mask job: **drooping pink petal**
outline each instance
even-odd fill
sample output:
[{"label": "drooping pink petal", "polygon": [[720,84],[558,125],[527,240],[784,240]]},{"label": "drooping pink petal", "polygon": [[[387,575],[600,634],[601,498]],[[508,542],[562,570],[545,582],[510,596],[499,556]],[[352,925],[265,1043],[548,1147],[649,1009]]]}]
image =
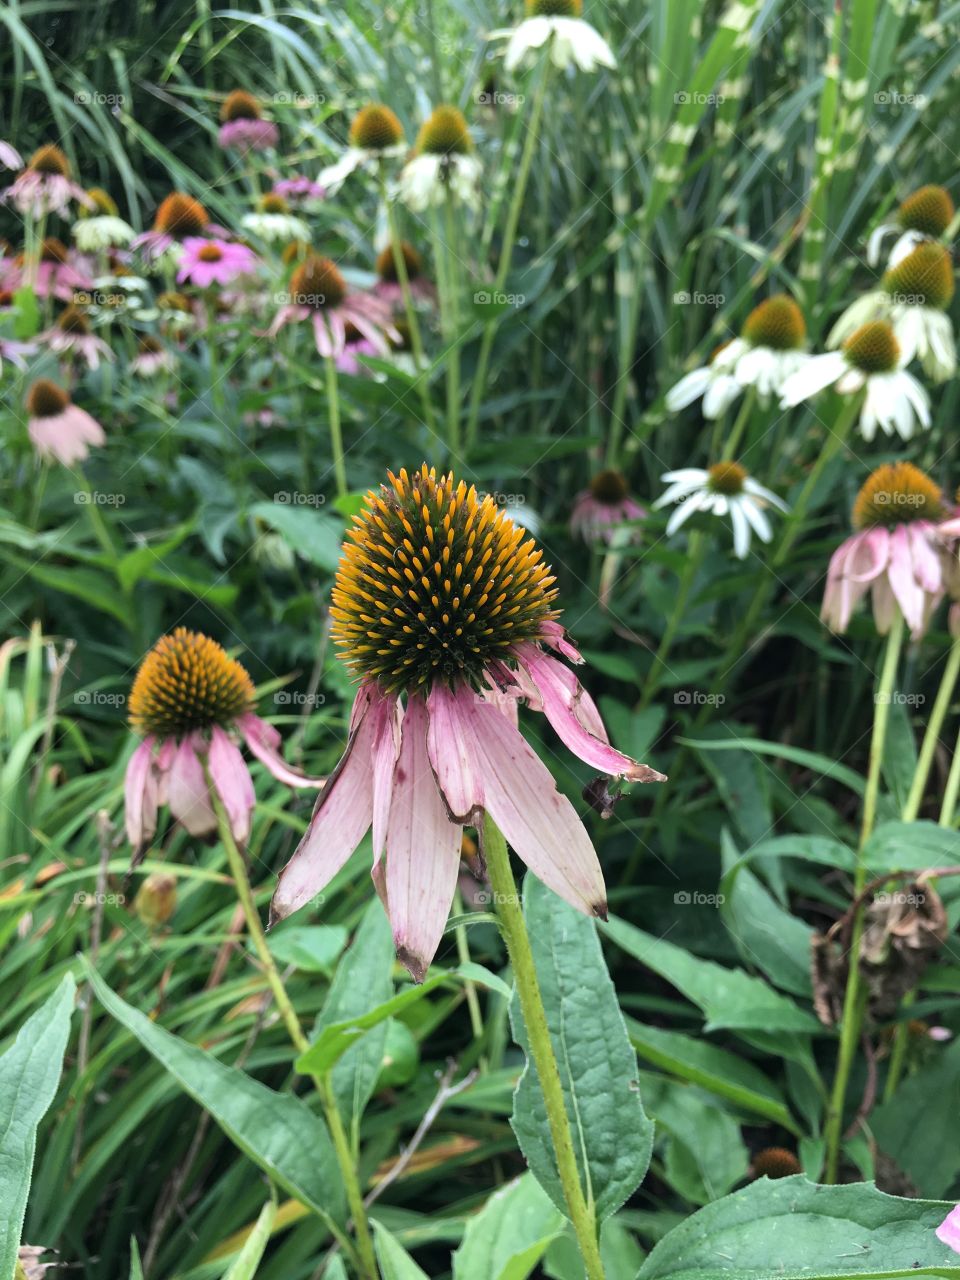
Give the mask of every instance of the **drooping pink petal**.
[{"label": "drooping pink petal", "polygon": [[220,726],[213,726],[207,759],[207,764],[212,784],[226,811],[234,839],[243,845],[249,840],[252,813],[255,803],[255,793],[248,768],[238,747]]},{"label": "drooping pink petal", "polygon": [[893,531],[890,538],[890,561],[888,569],[889,582],[907,624],[915,636],[922,631],[924,610],[924,593],[915,579],[910,543],[905,526],[899,525]]},{"label": "drooping pink petal", "polygon": [[592,700],[581,710],[584,691],[572,671],[544,653],[535,645],[523,645],[518,652],[518,662],[525,667],[538,690],[545,714],[564,744],[581,759],[602,773],[642,782],[665,781],[664,775],[644,764],[637,762],[610,746],[604,730],[601,737],[589,729],[584,721],[595,727],[600,719]]},{"label": "drooping pink petal", "polygon": [[203,744],[198,734],[188,734],[175,748],[167,778],[167,800],[171,813],[191,835],[204,835],[217,829],[217,820],[210,801],[207,783],[198,750]]},{"label": "drooping pink petal", "polygon": [[585,914],[606,917],[606,897],[601,867],[587,832],[570,801],[558,792],[552,775],[519,732],[494,707],[477,702],[470,711],[476,756],[482,771],[485,807],[517,854],[544,884]]},{"label": "drooping pink petal", "polygon": [[563,627],[554,620],[547,620],[541,624],[540,636],[544,643],[554,649],[569,661],[578,665],[583,664],[584,660],[581,654],[569,640]]},{"label": "drooping pink petal", "polygon": [[274,777],[292,787],[298,788],[323,786],[323,779],[309,777],[286,763],[281,754],[282,739],[275,727],[267,723],[251,712],[247,712],[238,718],[237,726],[251,754],[264,764]]},{"label": "drooping pink petal", "polygon": [[474,824],[475,810],[483,804],[483,784],[477,766],[477,759],[471,745],[472,733],[469,716],[471,703],[478,697],[468,687],[455,693],[441,685],[435,685],[427,700],[428,721],[427,744],[429,759],[439,788],[452,818],[458,822]]},{"label": "drooping pink petal", "polygon": [[935,1234],[940,1241],[956,1252],[960,1253],[960,1204],[952,1209],[945,1219],[936,1229]]},{"label": "drooping pink petal", "polygon": [[155,738],[152,734],[142,741],[133,753],[127,767],[124,783],[125,799],[125,822],[128,839],[136,851],[156,833],[158,804],[158,782],[154,759]]},{"label": "drooping pink petal", "polygon": [[371,757],[373,798],[372,821],[372,834],[374,862],[378,863],[384,848],[392,794],[394,769],[400,748],[402,709],[397,697],[385,697],[374,689],[371,693]]},{"label": "drooping pink petal", "polygon": [[343,755],[320,793],[307,832],[280,875],[270,908],[271,922],[287,917],[322,890],[346,862],[370,827],[373,807],[373,793],[370,753],[372,738],[370,710],[370,689],[364,685],[357,694],[352,715],[350,735]]},{"label": "drooping pink petal", "polygon": [[427,742],[428,716],[426,702],[418,695],[409,696],[403,720],[400,753],[394,772],[394,783],[386,835],[385,878],[387,906],[399,958],[416,982],[422,981],[437,950],[455,892],[460,861],[462,826],[450,820],[428,759]]},{"label": "drooping pink petal", "polygon": [[921,521],[905,526],[906,534],[911,550],[915,579],[923,590],[930,593],[937,593],[943,589],[944,564],[942,556],[934,546],[935,528],[929,522]]}]

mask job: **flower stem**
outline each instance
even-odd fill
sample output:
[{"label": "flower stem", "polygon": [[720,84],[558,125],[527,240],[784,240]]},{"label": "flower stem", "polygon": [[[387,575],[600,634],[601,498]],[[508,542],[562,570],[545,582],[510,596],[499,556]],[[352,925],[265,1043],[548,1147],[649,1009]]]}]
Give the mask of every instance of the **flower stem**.
[{"label": "flower stem", "polygon": [[447,378],[447,397],[448,445],[452,461],[458,459],[460,451],[460,360],[459,275],[457,257],[457,229],[453,196],[448,189],[444,203],[444,244],[447,257],[448,323]]},{"label": "flower stem", "polygon": [[561,1079],[537,977],[536,968],[504,837],[489,815],[484,814],[482,833],[482,846],[502,932],[508,950],[531,1055],[543,1095],[557,1167],[570,1219],[574,1227],[588,1280],[603,1280],[604,1272],[598,1245],[596,1220],[593,1205],[587,1201],[581,1184]]},{"label": "flower stem", "polygon": [[943,796],[939,818],[939,825],[947,828],[952,827],[958,796],[960,792],[960,733],[959,731]]},{"label": "flower stem", "polygon": [[[855,910],[849,951],[847,980],[840,1026],[841,1038],[837,1065],[824,1134],[826,1146],[826,1182],[835,1184],[837,1177],[844,1105],[849,1078],[858,1041],[866,994],[861,992],[861,978],[859,962],[860,943],[863,930],[863,906]],[[858,898],[864,889],[867,873],[864,851],[874,826],[891,697],[894,688],[904,631],[903,615],[898,610],[887,637],[876,695],[866,789],[854,877],[854,897]]]},{"label": "flower stem", "polygon": [[723,450],[721,461],[727,461],[735,458],[737,449],[755,403],[756,397],[756,388],[751,386],[744,397],[741,407],[732,427]]},{"label": "flower stem", "polygon": [[326,386],[330,425],[330,434],[337,494],[339,498],[345,497],[348,492],[342,436],[338,388],[338,377],[335,359],[329,355],[326,359]]},{"label": "flower stem", "polygon": [[643,695],[637,706],[638,713],[646,708],[659,688],[676,633],[685,611],[686,605],[706,548],[706,540],[700,531],[692,530],[689,537],[687,560],[680,576],[674,605],[645,682]]},{"label": "flower stem", "polygon": [[416,379],[420,392],[425,423],[432,434],[436,434],[435,416],[430,394],[428,371],[419,323],[414,305],[406,263],[402,250],[394,208],[387,191],[386,180],[381,166],[379,173],[380,192],[386,211],[388,233],[397,278],[400,285],[416,368]]},{"label": "flower stem", "polygon": [[[208,791],[231,874],[250,936],[283,1023],[298,1054],[303,1054],[310,1046],[285,987],[265,935],[244,859],[233,836],[228,816],[205,763],[204,770]],[[328,1220],[328,1226],[351,1257],[364,1280],[378,1280],[378,1273],[369,1226],[352,1154],[332,1088],[329,1073],[313,1076],[332,1140],[353,1221],[356,1246]]]},{"label": "flower stem", "polygon": [[918,758],[909,794],[901,816],[903,822],[913,821],[919,811],[940,733],[954,690],[960,670],[960,640],[954,640],[944,670]]},{"label": "flower stem", "polygon": [[[545,58],[541,69],[516,180],[501,243],[502,247],[493,291],[495,296],[503,292],[510,269],[525,192],[539,135],[550,71],[549,61]],[[466,436],[467,450],[471,449],[476,442],[480,412],[493,343],[497,329],[496,319],[487,322],[484,328],[472,387]]]}]

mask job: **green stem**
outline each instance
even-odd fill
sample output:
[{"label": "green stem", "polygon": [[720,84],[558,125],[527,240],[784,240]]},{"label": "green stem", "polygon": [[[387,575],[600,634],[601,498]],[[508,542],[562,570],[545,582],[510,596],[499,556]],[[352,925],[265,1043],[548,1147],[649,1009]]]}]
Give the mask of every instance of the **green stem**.
[{"label": "green stem", "polygon": [[[862,905],[855,909],[848,958],[848,973],[840,1026],[841,1036],[837,1067],[824,1133],[826,1148],[826,1182],[835,1184],[838,1170],[844,1106],[849,1078],[859,1037],[866,993],[861,991],[859,956],[863,925]],[[882,667],[877,688],[861,828],[854,878],[854,899],[858,898],[865,887],[867,872],[864,850],[874,827],[890,704],[894,688],[904,631],[903,616],[898,610],[887,636]]]},{"label": "green stem", "polygon": [[952,827],[958,796],[960,792],[960,732],[958,734],[953,756],[943,797],[939,819],[939,825],[947,828]]},{"label": "green stem", "polygon": [[401,246],[394,208],[387,191],[385,176],[381,165],[379,176],[380,192],[386,210],[387,224],[395,270],[400,285],[416,368],[416,380],[420,392],[425,423],[432,434],[436,434],[435,416],[430,393],[427,365],[419,323],[414,305],[406,263]]},{"label": "green stem", "polygon": [[735,458],[738,445],[756,400],[756,388],[751,386],[744,397],[741,407],[728,437],[720,461],[727,461]]},{"label": "green stem", "polygon": [[[511,264],[523,202],[538,138],[550,73],[550,62],[544,57],[519,167],[502,239],[500,258],[494,286],[494,295],[503,293]],[[491,320],[484,326],[471,395],[466,438],[468,451],[476,442],[480,412],[493,343],[497,328],[496,320]]]},{"label": "green stem", "polygon": [[500,925],[508,951],[531,1054],[543,1096],[558,1171],[570,1220],[574,1227],[588,1280],[605,1280],[599,1249],[594,1208],[586,1199],[581,1182],[560,1074],[551,1038],[530,943],[504,837],[489,815],[485,813],[482,832],[483,850]]},{"label": "green stem", "polygon": [[[267,942],[244,859],[233,836],[228,816],[210,775],[208,767],[203,764],[208,791],[231,874],[250,936],[281,1018],[298,1055],[305,1053],[310,1047]],[[364,1280],[378,1280],[378,1273],[369,1226],[352,1154],[332,1089],[329,1074],[312,1076],[331,1135],[350,1209],[356,1238],[356,1251],[350,1239],[328,1220],[327,1224],[354,1262]]]},{"label": "green stem", "polygon": [[690,593],[706,547],[706,541],[701,531],[695,530],[690,532],[687,560],[680,577],[674,605],[646,680],[643,695],[637,706],[638,713],[646,708],[657,691],[661,682],[668,657],[685,610]]},{"label": "green stem", "polygon": [[448,189],[444,203],[445,231],[444,242],[447,259],[446,279],[448,292],[448,344],[446,361],[447,369],[447,432],[448,446],[452,461],[458,460],[460,452],[460,361],[459,274],[456,248],[457,242],[456,219],[453,196]]},{"label": "green stem", "polygon": [[955,640],[950,651],[922,744],[908,797],[901,816],[902,821],[910,822],[915,819],[919,811],[939,737],[960,671],[960,640]]},{"label": "green stem", "polygon": [[348,494],[345,461],[343,447],[338,388],[338,377],[336,363],[333,357],[326,358],[326,383],[331,443],[337,492],[338,498],[343,498]]}]

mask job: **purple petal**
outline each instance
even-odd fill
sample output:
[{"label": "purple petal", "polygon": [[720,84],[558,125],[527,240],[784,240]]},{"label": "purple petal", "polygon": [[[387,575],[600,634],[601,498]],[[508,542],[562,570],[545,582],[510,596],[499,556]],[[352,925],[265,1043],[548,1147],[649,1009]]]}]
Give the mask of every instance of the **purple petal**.
[{"label": "purple petal", "polygon": [[955,1206],[936,1230],[935,1234],[940,1241],[956,1252],[960,1253],[960,1206]]},{"label": "purple petal", "polygon": [[275,728],[252,713],[248,712],[238,718],[237,725],[249,750],[278,780],[296,788],[323,786],[323,779],[309,777],[286,763],[281,756],[281,736]]},{"label": "purple petal", "polygon": [[221,727],[215,726],[212,731],[207,760],[210,779],[226,811],[234,839],[245,845],[250,835],[251,816],[255,803],[255,794],[249,771],[240,750]]},{"label": "purple petal", "polygon": [[167,777],[167,800],[171,813],[191,835],[205,835],[217,829],[217,820],[210,801],[207,783],[197,749],[203,743],[198,734],[189,734],[175,748]]},{"label": "purple petal", "polygon": [[470,709],[477,696],[467,687],[455,693],[437,684],[430,693],[427,702],[428,717],[427,746],[430,762],[440,791],[446,802],[451,818],[461,823],[469,822],[474,811],[483,804],[483,786],[472,744],[472,731],[470,723]]},{"label": "purple petal", "polygon": [[151,735],[142,741],[133,753],[127,767],[124,783],[125,799],[125,822],[128,839],[136,851],[156,833],[158,802],[158,783],[154,760],[155,737]]}]

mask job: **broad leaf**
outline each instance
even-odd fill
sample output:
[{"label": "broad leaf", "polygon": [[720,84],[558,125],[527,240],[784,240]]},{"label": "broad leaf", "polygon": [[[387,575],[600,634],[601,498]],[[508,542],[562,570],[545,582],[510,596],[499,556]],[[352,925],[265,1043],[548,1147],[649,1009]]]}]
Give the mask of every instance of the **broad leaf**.
[{"label": "broad leaf", "polygon": [[253,1280],[269,1241],[277,1211],[276,1201],[272,1199],[265,1203],[252,1230],[247,1237],[239,1253],[224,1275],[223,1280]]},{"label": "broad leaf", "polygon": [[31,1182],[38,1126],[53,1100],[59,1083],[70,1027],[75,995],[75,980],[68,974],[49,998],[22,1026],[14,1042],[0,1058],[0,1280],[11,1280],[16,1268],[28,1193]]},{"label": "broad leaf", "polygon": [[955,1041],[944,1051],[941,1046],[933,1062],[902,1081],[891,1099],[875,1109],[871,1115],[870,1126],[881,1151],[892,1159],[909,1177],[921,1194],[932,1196],[946,1195],[950,1190],[960,1170],[960,1041]]},{"label": "broad leaf", "polygon": [[374,1222],[374,1237],[375,1249],[383,1280],[430,1280],[389,1231],[378,1222]]},{"label": "broad leaf", "polygon": [[901,1199],[886,1195],[869,1182],[827,1187],[815,1185],[800,1175],[774,1181],[763,1179],[699,1211],[667,1234],[650,1253],[636,1280],[807,1280],[882,1280],[887,1277],[960,1277],[960,1256],[938,1241],[933,1233],[953,1205],[939,1202]]},{"label": "broad leaf", "polygon": [[171,1034],[125,1002],[91,969],[91,982],[103,1006],[138,1039],[147,1051],[173,1075],[185,1092],[206,1109],[233,1142],[276,1183],[327,1220],[343,1224],[346,1216],[345,1196],[333,1148],[325,1125],[300,1099],[290,1094],[279,1094],[235,1068],[225,1064],[198,1047]]},{"label": "broad leaf", "polygon": [[565,1220],[530,1172],[494,1192],[477,1215],[469,1219],[462,1243],[453,1256],[453,1280],[476,1280],[477,1276],[489,1280],[526,1280],[551,1241],[564,1228]]},{"label": "broad leaf", "polygon": [[[607,969],[594,922],[561,901],[530,874],[524,881],[524,908],[548,1024],[559,1068],[578,1161],[600,1221],[620,1207],[642,1181],[649,1163],[654,1128],[644,1111],[637,1085],[637,1063]],[[561,1212],[567,1212],[550,1137],[545,1104],[516,994],[510,1006],[514,1035],[528,1058],[516,1090],[511,1122],[529,1167]]]}]

